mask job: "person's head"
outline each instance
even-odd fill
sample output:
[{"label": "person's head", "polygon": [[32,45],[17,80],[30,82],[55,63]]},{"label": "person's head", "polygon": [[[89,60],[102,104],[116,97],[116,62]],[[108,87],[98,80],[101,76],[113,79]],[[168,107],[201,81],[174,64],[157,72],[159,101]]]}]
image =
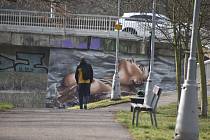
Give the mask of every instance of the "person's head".
[{"label": "person's head", "polygon": [[86,61],[84,57],[82,57],[81,56],[80,63],[86,63]]}]

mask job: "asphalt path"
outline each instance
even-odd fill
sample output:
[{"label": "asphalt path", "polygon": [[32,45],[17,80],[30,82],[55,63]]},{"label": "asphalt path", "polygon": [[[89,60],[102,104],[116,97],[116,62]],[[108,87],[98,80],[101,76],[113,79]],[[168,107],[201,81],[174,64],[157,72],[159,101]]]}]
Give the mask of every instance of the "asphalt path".
[{"label": "asphalt path", "polygon": [[114,116],[114,112],[110,111],[90,110],[75,110],[51,109],[29,109],[23,108],[25,109],[17,109],[7,112],[0,112],[0,140],[132,140],[128,132],[125,128],[115,121]]},{"label": "asphalt path", "polygon": [[[28,108],[18,108],[5,112],[0,112],[0,140],[133,140],[126,129],[120,124],[116,122],[115,115],[116,111],[123,110],[130,110],[130,103],[125,103],[123,104],[115,105],[103,108],[91,110],[75,110],[53,109],[48,109],[44,108],[40,109]],[[163,105],[171,103],[176,101],[176,94],[172,93],[167,93],[167,96],[163,95],[160,99],[158,105]]]}]

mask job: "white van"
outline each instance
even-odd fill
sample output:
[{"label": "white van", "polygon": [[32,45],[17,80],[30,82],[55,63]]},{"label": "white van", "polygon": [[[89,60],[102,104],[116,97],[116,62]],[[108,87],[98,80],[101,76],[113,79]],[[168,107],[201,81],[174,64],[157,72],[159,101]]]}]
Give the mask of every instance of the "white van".
[{"label": "white van", "polygon": [[[152,13],[141,13],[134,12],[130,13],[124,13],[122,17],[119,21],[122,25],[122,31],[130,33],[137,36],[144,37],[149,37],[150,35],[152,24]],[[165,36],[167,35],[171,37],[172,30],[171,25],[170,19],[165,16],[160,14],[156,14],[155,20],[156,22],[156,27],[155,36],[158,38],[166,38]]]}]

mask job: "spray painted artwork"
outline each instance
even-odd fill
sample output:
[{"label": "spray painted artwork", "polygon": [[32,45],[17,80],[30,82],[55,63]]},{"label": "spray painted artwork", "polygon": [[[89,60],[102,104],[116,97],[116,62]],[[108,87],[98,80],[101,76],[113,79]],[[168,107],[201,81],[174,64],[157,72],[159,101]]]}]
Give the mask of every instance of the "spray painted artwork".
[{"label": "spray painted artwork", "polygon": [[49,49],[47,48],[34,48],[18,47],[20,48],[14,47],[7,47],[1,46],[0,55],[0,90],[15,90],[30,91],[34,90],[39,91],[45,91],[47,86],[47,75],[48,71],[49,53]]},{"label": "spray painted artwork", "polygon": [[[50,56],[49,70],[48,77],[48,93],[47,97],[50,99],[55,97],[59,103],[70,106],[78,104],[77,87],[74,75],[78,63],[79,63],[81,56],[86,58],[87,61],[92,65],[94,73],[94,80],[91,86],[91,91],[90,102],[99,101],[97,100],[105,99],[110,97],[112,87],[111,87],[113,75],[115,70],[115,53],[105,53],[100,51],[88,50],[64,49],[51,49]],[[147,79],[148,73],[148,69],[143,65],[146,65],[148,61],[144,61],[144,59],[138,57],[134,58],[129,55],[124,55],[120,54],[118,67],[119,69],[119,73],[122,95],[130,95],[134,93],[143,83]]]}]

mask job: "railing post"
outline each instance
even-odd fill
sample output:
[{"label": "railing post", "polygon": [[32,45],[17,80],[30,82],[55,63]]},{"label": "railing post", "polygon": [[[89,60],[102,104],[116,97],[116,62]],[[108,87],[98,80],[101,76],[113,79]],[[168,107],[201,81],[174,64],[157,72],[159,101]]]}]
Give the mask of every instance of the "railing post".
[{"label": "railing post", "polygon": [[66,27],[65,18],[66,18],[64,14],[63,19],[63,24],[64,34],[64,36],[66,31]]},{"label": "railing post", "polygon": [[19,10],[19,24],[18,24],[20,27],[21,23],[21,12]]},{"label": "railing post", "polygon": [[108,30],[110,34],[111,28],[111,17],[109,17],[109,27]]}]

